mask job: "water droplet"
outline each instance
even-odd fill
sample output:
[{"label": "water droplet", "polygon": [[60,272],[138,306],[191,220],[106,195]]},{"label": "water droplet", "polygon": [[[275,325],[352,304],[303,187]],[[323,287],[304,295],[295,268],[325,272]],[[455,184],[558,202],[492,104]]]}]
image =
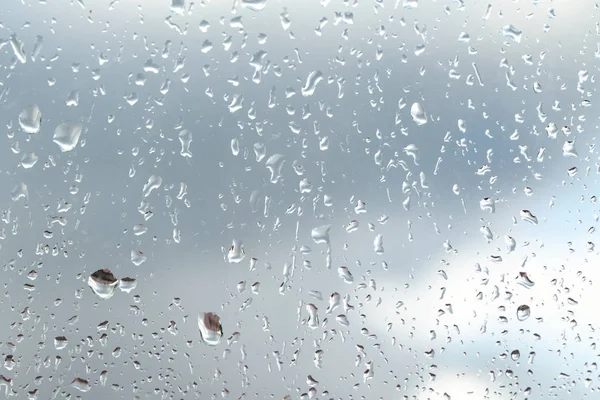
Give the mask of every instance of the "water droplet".
[{"label": "water droplet", "polygon": [[384,254],[383,240],[383,236],[380,234],[379,234],[375,237],[374,242],[374,250],[376,254],[380,255]]},{"label": "water droplet", "polygon": [[342,314],[341,314],[336,317],[336,321],[343,326],[349,326],[350,322],[348,320],[346,315]]},{"label": "water droplet", "polygon": [[20,113],[18,117],[21,128],[25,133],[32,134],[38,133],[41,129],[42,117],[41,111],[38,105],[31,105],[24,108]]},{"label": "water droplet", "polygon": [[512,360],[515,361],[519,360],[520,356],[520,354],[519,350],[513,350],[510,355]]},{"label": "water droplet", "polygon": [[490,197],[484,197],[480,202],[480,207],[482,211],[486,211],[492,213],[496,212],[495,211],[495,201]]},{"label": "water droplet", "polygon": [[565,141],[562,148],[564,158],[565,157],[578,157],[578,154],[575,147],[575,141]]},{"label": "water droplet", "polygon": [[13,50],[13,52],[15,56],[22,64],[26,63],[26,55],[23,42],[21,41],[13,34],[10,38],[10,44]]},{"label": "water droplet", "polygon": [[192,157],[192,153],[190,149],[191,144],[192,140],[192,132],[186,129],[183,129],[178,135],[181,146],[180,155],[184,157],[190,158]]},{"label": "water droplet", "polygon": [[263,10],[265,8],[267,0],[241,0],[241,6],[247,9],[258,12]]},{"label": "water droplet", "polygon": [[517,308],[517,318],[519,321],[523,321],[527,320],[530,316],[531,312],[530,307],[527,305],[522,305]]},{"label": "water droplet", "polygon": [[88,381],[82,378],[77,377],[72,381],[71,386],[81,392],[87,392],[91,390],[91,386]]},{"label": "water droplet", "polygon": [[339,293],[337,292],[333,292],[335,293],[332,293],[329,299],[329,303],[328,307],[326,311],[326,314],[331,314],[341,303],[341,297]]},{"label": "water droplet", "polygon": [[131,260],[131,261],[135,266],[139,266],[147,260],[147,256],[143,255],[145,254],[138,250],[131,250],[130,256]]},{"label": "water droplet", "polygon": [[18,200],[23,199],[28,200],[28,188],[26,184],[25,183],[21,183],[16,185],[15,186],[11,191],[10,194],[13,202],[17,202]]},{"label": "water droplet", "polygon": [[70,122],[65,122],[58,125],[55,130],[53,138],[53,141],[58,145],[62,152],[67,152],[73,150],[77,146],[83,127],[82,123]]},{"label": "water droplet", "polygon": [[520,43],[522,35],[522,32],[512,25],[507,25],[502,28],[503,34],[504,36],[512,39],[516,43]]},{"label": "water droplet", "polygon": [[305,84],[301,89],[302,95],[306,97],[313,95],[319,82],[323,79],[323,73],[317,70],[310,73],[307,78]]},{"label": "water droplet", "polygon": [[21,158],[21,166],[25,169],[29,169],[31,168],[38,162],[39,158],[36,154],[32,152],[33,153],[28,153],[24,154]]},{"label": "water droplet", "polygon": [[149,196],[152,191],[158,188],[162,185],[162,178],[159,176],[155,175],[151,175],[148,179],[147,181],[144,185],[142,191],[142,195],[144,198]]},{"label": "water droplet", "polygon": [[322,226],[316,227],[312,229],[311,233],[311,237],[313,241],[317,244],[325,244],[329,245],[330,240],[329,233],[331,226],[332,225],[324,225]]},{"label": "water droplet", "polygon": [[346,227],[346,231],[349,233],[351,233],[357,231],[359,227],[359,222],[356,220],[351,220]]},{"label": "water droplet", "polygon": [[65,336],[56,336],[54,340],[54,345],[56,350],[61,350],[65,348],[68,344],[68,340],[67,339]]},{"label": "water droplet", "polygon": [[137,286],[137,280],[133,278],[127,277],[120,279],[119,288],[122,292],[129,293],[134,290]]},{"label": "water droplet", "polygon": [[538,220],[536,216],[531,213],[531,211],[527,210],[521,210],[520,215],[520,216],[522,220],[530,223],[536,225],[538,224]]},{"label": "water droplet", "polygon": [[242,261],[245,257],[245,252],[243,246],[243,244],[238,240],[233,240],[233,242],[229,250],[227,257],[229,263],[238,263]]},{"label": "water droplet", "polygon": [[185,0],[171,0],[170,10],[173,14],[184,15],[185,7]]},{"label": "water droplet", "polygon": [[507,253],[510,253],[514,251],[516,247],[516,242],[514,238],[510,236],[506,235],[505,238],[506,249]]},{"label": "water droplet", "polygon": [[420,103],[413,103],[411,107],[411,115],[414,122],[418,125],[423,125],[427,123],[427,116],[424,110],[424,109]]},{"label": "water droplet", "polygon": [[270,156],[265,165],[270,172],[271,176],[270,177],[270,183],[277,183],[282,175],[282,169],[285,162],[285,157],[280,154],[275,154]]},{"label": "water droplet", "polygon": [[354,282],[354,277],[346,266],[342,266],[338,268],[338,273],[339,277],[343,279],[345,283],[349,284]]},{"label": "water droplet", "polygon": [[306,309],[308,313],[308,319],[307,324],[309,328],[314,329],[318,328],[319,324],[319,320],[317,312],[318,312],[318,308],[313,304],[312,303],[306,305]]},{"label": "water droplet", "polygon": [[198,316],[198,326],[200,331],[201,339],[203,342],[211,346],[215,346],[219,344],[223,335],[222,327],[219,316],[213,313],[209,312]]},{"label": "water droplet", "polygon": [[148,230],[147,226],[146,226],[142,224],[135,224],[133,228],[134,235],[139,236],[145,234]]},{"label": "water droplet", "polygon": [[88,280],[88,284],[92,290],[99,298],[103,299],[107,299],[111,298],[114,294],[119,282],[115,277],[110,270],[106,269],[100,269],[91,274]]},{"label": "water droplet", "polygon": [[408,9],[413,9],[418,7],[418,0],[404,0],[403,3],[403,8]]}]

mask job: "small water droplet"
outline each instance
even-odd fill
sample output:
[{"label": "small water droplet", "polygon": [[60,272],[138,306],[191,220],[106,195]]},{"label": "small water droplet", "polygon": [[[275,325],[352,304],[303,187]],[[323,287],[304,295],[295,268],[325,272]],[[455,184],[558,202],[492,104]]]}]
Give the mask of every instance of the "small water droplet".
[{"label": "small water droplet", "polygon": [[522,305],[517,308],[517,319],[520,321],[524,321],[526,320],[530,317],[531,313],[530,307],[527,305]]}]

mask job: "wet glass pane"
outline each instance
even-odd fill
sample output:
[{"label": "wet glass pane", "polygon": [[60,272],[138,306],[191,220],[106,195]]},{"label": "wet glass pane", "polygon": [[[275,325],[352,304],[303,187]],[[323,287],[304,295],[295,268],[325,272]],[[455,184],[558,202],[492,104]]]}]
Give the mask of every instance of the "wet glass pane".
[{"label": "wet glass pane", "polygon": [[595,100],[600,59],[600,6],[593,1],[337,0],[63,0],[7,1],[0,12],[0,113],[5,124],[0,169],[0,246],[3,280],[0,393],[18,399],[402,399],[411,400],[600,398],[596,348],[598,325],[597,193],[600,164],[595,147],[599,121]]}]

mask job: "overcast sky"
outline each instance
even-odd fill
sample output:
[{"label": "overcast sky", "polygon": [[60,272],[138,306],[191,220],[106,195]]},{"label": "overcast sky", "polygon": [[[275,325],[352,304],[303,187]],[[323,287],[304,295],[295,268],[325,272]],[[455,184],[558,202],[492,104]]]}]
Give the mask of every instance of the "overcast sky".
[{"label": "overcast sky", "polygon": [[[599,374],[595,369],[597,252],[595,248],[598,114],[594,106],[599,54],[598,6],[586,1],[517,1],[471,2],[416,0],[383,1],[218,0],[138,2],[19,1],[2,11],[0,113],[7,125],[0,163],[4,292],[0,307],[5,324],[0,330],[6,377],[16,398],[78,396],[85,399],[124,398],[303,398],[313,386],[318,399],[419,399],[596,398]],[[86,284],[91,273],[107,267],[118,278],[136,278],[137,288],[101,301]],[[215,348],[201,342],[196,318],[206,311],[220,315],[225,337]],[[81,135],[71,151],[63,152],[54,140],[58,126],[63,123],[81,124]],[[39,133],[25,133],[19,118],[37,104],[42,120]],[[327,315],[329,295],[338,292],[341,305]],[[520,322],[516,309],[528,305],[531,316]],[[338,274],[345,265],[354,278],[347,284]],[[89,382],[84,393],[71,383],[78,377]],[[318,325],[308,321],[310,304],[317,308]],[[315,230],[328,233],[328,243],[313,239]],[[65,349],[54,348],[58,335],[68,339]],[[523,272],[536,284],[528,289]],[[525,209],[538,223],[527,222]],[[320,350],[322,366],[313,361]],[[493,203],[494,212],[481,205]]]}]

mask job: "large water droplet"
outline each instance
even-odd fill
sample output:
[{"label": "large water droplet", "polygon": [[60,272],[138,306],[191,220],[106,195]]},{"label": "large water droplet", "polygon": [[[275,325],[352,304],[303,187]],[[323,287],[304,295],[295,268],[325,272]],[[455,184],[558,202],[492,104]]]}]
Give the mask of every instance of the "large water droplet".
[{"label": "large water droplet", "polygon": [[538,224],[538,220],[536,216],[531,213],[531,211],[527,210],[521,210],[520,215],[520,216],[522,220],[530,223],[536,225]]},{"label": "large water droplet", "polygon": [[179,134],[178,136],[181,144],[181,148],[180,155],[184,157],[190,158],[192,157],[192,153],[190,149],[191,144],[192,140],[192,132],[186,129],[183,129]]},{"label": "large water droplet", "polygon": [[238,263],[242,261],[245,257],[245,253],[242,242],[238,240],[233,240],[233,242],[230,248],[228,253],[227,258],[230,263]]},{"label": "large water droplet", "polygon": [[53,141],[58,145],[62,152],[67,152],[73,150],[77,146],[83,127],[82,123],[70,122],[65,122],[60,124],[56,127],[55,132],[53,137]]},{"label": "large water droplet", "polygon": [[302,95],[306,97],[313,95],[319,82],[323,79],[323,73],[317,70],[310,73],[307,78],[305,84],[302,88]]},{"label": "large water droplet", "polygon": [[480,202],[480,207],[482,211],[486,211],[492,213],[496,212],[495,211],[495,201],[490,197],[484,197]]},{"label": "large water droplet", "polygon": [[198,325],[202,341],[211,346],[215,346],[219,344],[223,335],[222,324],[221,326],[220,318],[218,315],[209,312],[198,316]]},{"label": "large water droplet", "polygon": [[418,125],[423,125],[427,123],[427,116],[424,110],[424,109],[420,103],[413,103],[410,112],[414,122]]},{"label": "large water droplet", "polygon": [[346,266],[342,266],[338,268],[338,273],[339,277],[343,279],[345,283],[349,284],[354,282],[354,277]]},{"label": "large water droplet", "polygon": [[99,298],[104,299],[108,299],[113,296],[118,285],[119,281],[115,277],[110,270],[106,269],[98,270],[89,276],[88,280],[88,284],[92,290]]},{"label": "large water droplet", "polygon": [[512,38],[515,43],[520,43],[522,35],[522,32],[512,25],[507,25],[502,28],[502,29],[504,36],[507,37]]},{"label": "large water droplet", "polygon": [[517,308],[517,317],[519,321],[524,321],[528,319],[530,317],[531,313],[530,307],[527,305],[522,305]]},{"label": "large water droplet", "polygon": [[526,272],[519,272],[519,275],[517,283],[522,286],[529,288],[533,287],[536,284],[531,280]]},{"label": "large water droplet", "polygon": [[135,289],[137,286],[137,280],[133,278],[127,277],[120,279],[119,285],[118,285],[120,290],[126,293],[128,293]]},{"label": "large water droplet", "polygon": [[72,381],[71,386],[81,392],[87,392],[91,390],[91,386],[88,381],[82,378],[77,377]]},{"label": "large water droplet", "polygon": [[318,312],[318,309],[313,303],[306,305],[306,309],[309,315],[308,318],[307,324],[309,328],[314,329],[318,328],[319,324],[319,320],[317,312]]},{"label": "large water droplet", "polygon": [[65,336],[56,336],[54,340],[54,345],[56,350],[61,350],[65,348],[68,344],[68,340],[67,339]]},{"label": "large water droplet", "polygon": [[270,156],[265,165],[270,172],[271,176],[270,179],[271,183],[277,183],[282,175],[282,169],[285,162],[285,157],[280,154],[275,154]]},{"label": "large water droplet", "polygon": [[242,7],[258,12],[263,10],[265,8],[267,0],[241,0],[241,3]]},{"label": "large water droplet", "polygon": [[31,105],[24,108],[20,113],[18,117],[21,128],[25,133],[34,134],[39,132],[41,128],[42,118],[41,110],[38,105]]},{"label": "large water droplet", "polygon": [[158,188],[162,185],[162,178],[159,176],[155,175],[151,175],[146,182],[143,187],[142,192],[143,197],[148,197],[152,191]]},{"label": "large water droplet", "polygon": [[131,250],[130,257],[131,261],[135,266],[139,266],[147,260],[147,256],[143,255],[145,254],[138,250]]},{"label": "large water droplet", "polygon": [[316,227],[312,229],[311,233],[311,237],[314,242],[318,244],[326,244],[328,245],[330,240],[329,233],[331,226],[332,225],[324,225],[322,226]]}]

